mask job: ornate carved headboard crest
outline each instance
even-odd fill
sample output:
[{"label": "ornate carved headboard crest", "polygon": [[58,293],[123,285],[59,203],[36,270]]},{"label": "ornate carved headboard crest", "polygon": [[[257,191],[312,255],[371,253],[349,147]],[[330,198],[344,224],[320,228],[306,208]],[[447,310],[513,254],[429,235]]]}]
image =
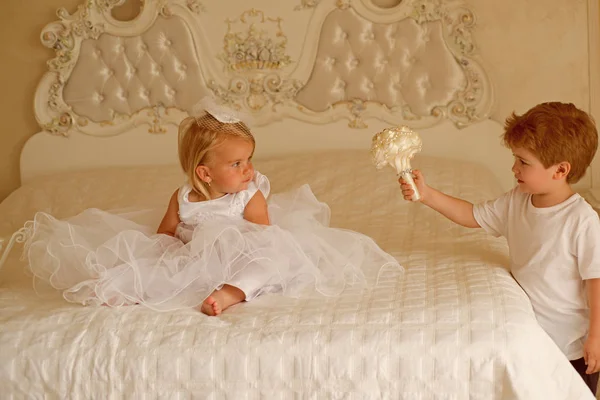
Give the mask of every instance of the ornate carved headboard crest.
[{"label": "ornate carved headboard crest", "polygon": [[487,118],[491,110],[493,94],[491,84],[476,55],[476,47],[472,38],[475,25],[474,13],[457,0],[404,0],[393,6],[378,5],[382,0],[301,0],[262,7],[260,0],[253,7],[245,0],[227,2],[226,6],[215,0],[144,0],[141,13],[132,21],[118,21],[112,17],[111,10],[126,0],[87,0],[72,15],[63,9],[58,10],[59,20],[45,27],[41,35],[42,43],[56,52],[36,92],[35,115],[43,129],[54,134],[67,135],[74,130],[93,135],[115,135],[141,124],[147,124],[151,133],[165,132],[168,124],[177,124],[207,92],[222,102],[251,113],[256,127],[289,117],[312,123],[325,123],[344,118],[355,128],[365,128],[370,117],[393,124],[407,123],[416,128],[432,126],[445,119],[451,120],[459,127]]}]

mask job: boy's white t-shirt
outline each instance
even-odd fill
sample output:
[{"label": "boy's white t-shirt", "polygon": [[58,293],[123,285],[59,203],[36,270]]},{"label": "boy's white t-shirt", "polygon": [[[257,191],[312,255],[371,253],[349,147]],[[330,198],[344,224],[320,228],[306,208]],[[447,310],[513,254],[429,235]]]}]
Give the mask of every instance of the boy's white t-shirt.
[{"label": "boy's white t-shirt", "polygon": [[600,221],[598,215],[588,203],[577,193],[555,207],[537,208],[532,205],[532,196],[521,192],[516,188],[497,199],[475,205],[473,211],[476,220],[482,228],[495,236],[504,236],[508,241],[511,273],[530,298],[538,322],[571,361],[583,357],[583,348],[589,326],[589,311],[584,280],[600,277]]}]

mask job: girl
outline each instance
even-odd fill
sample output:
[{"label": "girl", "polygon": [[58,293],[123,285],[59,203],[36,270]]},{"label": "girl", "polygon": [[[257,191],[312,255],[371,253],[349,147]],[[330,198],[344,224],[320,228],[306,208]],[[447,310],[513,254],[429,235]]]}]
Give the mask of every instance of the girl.
[{"label": "girl", "polygon": [[207,315],[218,315],[231,306],[269,292],[277,292],[296,297],[305,289],[313,288],[325,295],[337,295],[348,284],[365,284],[362,268],[391,266],[400,267],[395,259],[381,250],[370,238],[354,232],[329,228],[329,208],[315,198],[307,184],[291,192],[272,196],[268,204],[270,185],[268,178],[254,170],[252,163],[255,141],[247,126],[229,112],[213,108],[198,116],[185,119],[179,129],[179,161],[187,177],[187,183],[174,192],[156,234],[129,215],[116,215],[94,209],[88,210],[66,221],[59,221],[44,213],[37,213],[32,224],[33,232],[25,247],[25,254],[35,275],[63,292],[66,300],[86,304],[103,304],[114,306],[138,303],[156,310],[171,310],[195,306]]}]

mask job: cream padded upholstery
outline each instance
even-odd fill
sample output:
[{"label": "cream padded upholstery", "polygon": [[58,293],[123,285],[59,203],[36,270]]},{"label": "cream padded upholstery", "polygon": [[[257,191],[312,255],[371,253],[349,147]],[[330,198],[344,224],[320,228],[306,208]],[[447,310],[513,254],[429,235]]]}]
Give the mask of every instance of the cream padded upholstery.
[{"label": "cream padded upholstery", "polygon": [[371,22],[358,15],[352,8],[332,11],[326,19],[321,32],[316,62],[309,80],[296,97],[297,102],[314,111],[323,111],[337,102],[359,99],[383,103],[389,107],[408,104],[412,112],[419,115],[430,115],[433,107],[450,102],[456,92],[466,87],[466,76],[444,42],[441,23],[437,21],[419,24],[412,19],[405,19],[397,23],[381,24]]},{"label": "cream padded upholstery", "polygon": [[177,17],[165,18],[159,17],[150,29],[139,36],[131,37],[119,37],[104,33],[97,40],[87,39],[82,43],[80,56],[64,89],[64,98],[77,114],[96,122],[113,120],[118,114],[131,115],[145,108],[155,105],[190,110],[202,95],[199,91],[203,84],[199,63],[200,58],[194,47],[192,34],[183,20]]}]

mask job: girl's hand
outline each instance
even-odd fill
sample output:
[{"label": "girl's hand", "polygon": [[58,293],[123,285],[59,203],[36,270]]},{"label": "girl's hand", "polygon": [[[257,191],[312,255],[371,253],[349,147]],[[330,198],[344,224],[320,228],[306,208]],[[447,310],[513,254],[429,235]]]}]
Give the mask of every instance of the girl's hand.
[{"label": "girl's hand", "polygon": [[592,374],[596,372],[600,371],[600,337],[589,336],[586,341],[584,345],[584,359],[586,363],[587,367],[586,374]]},{"label": "girl's hand", "polygon": [[[425,194],[427,190],[427,186],[425,182],[423,174],[418,170],[413,170],[412,172],[414,181],[417,188],[420,194],[420,199],[417,201],[423,201],[425,197]],[[412,201],[412,196],[413,198],[414,191],[408,183],[401,177],[398,180],[400,184],[403,196],[405,200]]]}]

